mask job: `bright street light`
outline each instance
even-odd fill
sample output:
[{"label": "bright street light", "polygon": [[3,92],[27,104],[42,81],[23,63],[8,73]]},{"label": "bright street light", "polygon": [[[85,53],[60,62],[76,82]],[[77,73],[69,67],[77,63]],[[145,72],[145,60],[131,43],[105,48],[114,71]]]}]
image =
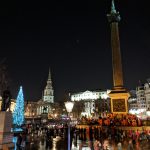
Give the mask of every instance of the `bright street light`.
[{"label": "bright street light", "polygon": [[70,101],[66,101],[68,102],[65,102],[65,106],[68,113],[69,120],[68,123],[68,150],[70,150],[70,118],[69,113],[71,113],[74,105],[74,102]]},{"label": "bright street light", "polygon": [[74,102],[70,101],[66,101],[68,102],[65,102],[65,106],[68,113],[72,112],[73,106],[74,106]]}]

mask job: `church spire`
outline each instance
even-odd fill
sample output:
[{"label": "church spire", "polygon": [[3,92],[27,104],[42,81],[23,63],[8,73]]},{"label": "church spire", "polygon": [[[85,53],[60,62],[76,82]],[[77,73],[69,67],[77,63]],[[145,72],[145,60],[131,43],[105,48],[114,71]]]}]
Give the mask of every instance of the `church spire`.
[{"label": "church spire", "polygon": [[52,83],[51,74],[50,67],[49,70],[47,82],[47,86],[45,87],[49,88],[52,88]]},{"label": "church spire", "polygon": [[54,101],[54,93],[53,95],[54,91],[52,85],[51,74],[50,67],[49,70],[47,84],[44,90],[43,100],[49,102],[53,103]]},{"label": "church spire", "polygon": [[51,72],[49,67],[49,69],[48,80],[51,80]]}]

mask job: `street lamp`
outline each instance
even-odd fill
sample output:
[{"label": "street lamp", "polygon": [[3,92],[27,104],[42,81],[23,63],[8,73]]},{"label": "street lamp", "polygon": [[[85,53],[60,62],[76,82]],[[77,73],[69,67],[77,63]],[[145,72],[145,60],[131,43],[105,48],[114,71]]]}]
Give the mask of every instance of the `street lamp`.
[{"label": "street lamp", "polygon": [[68,123],[68,150],[70,150],[70,114],[72,111],[74,104],[74,102],[68,101],[66,103],[65,101],[65,106],[68,113],[69,120]]}]

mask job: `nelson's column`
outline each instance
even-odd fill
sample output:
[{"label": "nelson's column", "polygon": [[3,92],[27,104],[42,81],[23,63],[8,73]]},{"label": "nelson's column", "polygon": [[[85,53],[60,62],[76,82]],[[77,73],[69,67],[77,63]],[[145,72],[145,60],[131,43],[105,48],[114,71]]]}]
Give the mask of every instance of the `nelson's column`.
[{"label": "nelson's column", "polygon": [[128,99],[130,95],[126,89],[124,88],[123,83],[123,77],[122,68],[121,55],[120,46],[119,35],[118,24],[121,18],[120,17],[119,12],[116,11],[114,3],[114,0],[112,0],[111,10],[110,14],[107,15],[109,23],[110,23],[111,31],[111,40],[112,56],[112,60],[113,78],[113,88],[109,94],[109,95],[111,99],[111,112],[114,113],[120,114],[124,114],[128,113]]}]

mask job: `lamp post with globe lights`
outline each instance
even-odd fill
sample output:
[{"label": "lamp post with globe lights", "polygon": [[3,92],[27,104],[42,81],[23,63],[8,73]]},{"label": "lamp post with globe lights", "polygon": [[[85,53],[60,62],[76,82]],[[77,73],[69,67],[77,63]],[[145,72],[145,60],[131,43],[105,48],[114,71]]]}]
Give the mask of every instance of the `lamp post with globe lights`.
[{"label": "lamp post with globe lights", "polygon": [[65,106],[68,113],[69,120],[68,123],[68,150],[70,150],[70,114],[72,111],[74,104],[75,103],[71,101],[67,101],[66,103],[65,101]]}]

